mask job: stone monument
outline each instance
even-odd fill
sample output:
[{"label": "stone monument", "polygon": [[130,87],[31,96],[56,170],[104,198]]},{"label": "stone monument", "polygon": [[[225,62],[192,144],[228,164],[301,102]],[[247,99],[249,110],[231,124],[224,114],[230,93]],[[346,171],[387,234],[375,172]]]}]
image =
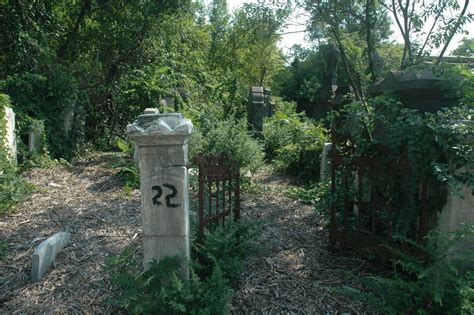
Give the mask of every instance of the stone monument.
[{"label": "stone monument", "polygon": [[[144,260],[145,270],[153,260],[159,260],[167,256],[179,256],[190,259],[189,218],[189,198],[187,165],[188,157],[188,146],[187,142],[193,128],[191,121],[186,119],[179,113],[172,113],[160,114],[147,109],[145,113],[139,116],[135,122],[127,126],[127,132],[138,148],[140,160],[141,208],[143,230]],[[183,265],[182,269],[184,277],[188,276],[187,266]]]},{"label": "stone monument", "polygon": [[263,131],[263,121],[265,117],[270,117],[274,114],[275,110],[275,102],[272,100],[271,91],[269,88],[265,88],[258,86],[252,86],[250,90],[249,98],[248,115],[248,120],[255,130],[260,133]]}]

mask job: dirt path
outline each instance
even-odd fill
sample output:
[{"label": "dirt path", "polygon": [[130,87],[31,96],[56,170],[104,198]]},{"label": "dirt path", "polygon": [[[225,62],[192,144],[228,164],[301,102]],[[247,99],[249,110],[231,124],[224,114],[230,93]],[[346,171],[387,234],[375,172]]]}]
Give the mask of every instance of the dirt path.
[{"label": "dirt path", "polygon": [[244,202],[246,216],[263,218],[267,223],[261,238],[262,243],[270,247],[262,255],[249,259],[246,273],[243,278],[240,289],[234,293],[232,308],[234,313],[281,314],[360,313],[370,311],[366,305],[334,293],[333,288],[346,286],[355,289],[355,284],[351,283],[349,272],[363,273],[372,267],[363,261],[353,257],[331,253],[328,249],[327,231],[323,227],[323,218],[314,212],[314,207],[302,204],[290,198],[284,196],[283,191],[291,185],[286,178],[268,174],[261,174],[256,180],[263,188],[263,193],[247,197]]},{"label": "dirt path", "polygon": [[[139,191],[134,191],[132,196],[126,196],[121,188],[123,184],[114,169],[107,167],[108,158],[94,156],[71,167],[61,166],[50,169],[35,169],[28,174],[29,179],[40,189],[23,203],[15,213],[0,216],[0,239],[7,244],[7,259],[0,263],[0,314],[26,313],[31,314],[97,314],[118,312],[109,301],[113,290],[105,270],[106,258],[117,254],[130,245],[141,252],[139,201]],[[331,292],[331,288],[337,285],[350,285],[344,273],[349,270],[361,270],[367,268],[362,261],[344,256],[335,256],[327,251],[327,236],[321,225],[321,218],[316,215],[311,207],[282,196],[281,192],[289,185],[285,179],[267,174],[258,176],[258,181],[263,187],[263,194],[243,194],[243,212],[246,217],[264,218],[267,223],[260,241],[268,247],[261,256],[248,259],[248,270],[243,278],[241,288],[234,293],[232,311],[236,313],[287,313],[360,312],[367,309],[361,303],[348,300]],[[42,240],[59,231],[71,232],[71,245],[58,255],[55,266],[48,271],[39,283],[30,283],[31,256],[35,248]]]}]

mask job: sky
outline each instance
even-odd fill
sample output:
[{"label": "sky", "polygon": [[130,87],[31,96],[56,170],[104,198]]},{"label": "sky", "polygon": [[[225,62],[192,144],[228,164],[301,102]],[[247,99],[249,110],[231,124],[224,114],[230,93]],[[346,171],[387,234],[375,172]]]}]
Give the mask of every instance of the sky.
[{"label": "sky", "polygon": [[[298,9],[293,14],[287,27],[284,32],[286,33],[290,32],[305,31],[305,25],[308,18],[303,9]],[[305,32],[298,33],[294,33],[283,35],[279,45],[285,53],[295,44],[300,44],[304,46],[308,46],[308,42],[305,39]],[[470,31],[470,35],[462,34],[456,34],[450,44],[447,50],[447,54],[448,54],[459,45],[460,40],[465,36],[472,37],[474,36],[474,24],[472,21],[470,24],[464,27],[464,29]],[[229,11],[231,12],[245,3],[254,3],[258,0],[227,0]],[[392,36],[391,40],[402,43],[403,39],[395,23],[391,29],[395,32]],[[471,1],[468,8],[467,13],[474,12],[474,3]],[[433,54],[439,53],[440,49],[431,51]],[[464,0],[459,1],[461,7],[464,3]],[[430,25],[430,19],[426,25]]]}]

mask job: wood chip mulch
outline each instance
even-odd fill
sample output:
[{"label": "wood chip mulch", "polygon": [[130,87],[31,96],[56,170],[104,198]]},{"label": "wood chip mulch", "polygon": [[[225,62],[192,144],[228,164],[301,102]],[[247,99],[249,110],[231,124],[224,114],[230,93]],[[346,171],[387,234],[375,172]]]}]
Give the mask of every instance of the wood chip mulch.
[{"label": "wood chip mulch", "polygon": [[232,312],[238,314],[349,314],[374,313],[375,311],[360,301],[336,293],[334,289],[360,290],[354,279],[355,275],[361,276],[372,274],[380,269],[354,256],[329,251],[328,232],[324,227],[325,221],[321,215],[316,213],[313,206],[304,205],[293,199],[284,196],[285,189],[293,185],[287,178],[263,173],[256,177],[256,182],[263,185],[263,193],[246,197],[244,201],[245,214],[250,217],[259,217],[267,222],[260,241],[264,247],[270,247],[259,256],[250,258],[247,263],[247,271],[242,280],[240,288],[233,295]]},{"label": "wood chip mulch", "polygon": [[[110,301],[114,289],[110,282],[105,268],[106,258],[116,255],[129,246],[137,247],[137,252],[141,252],[141,231],[139,191],[135,190],[130,197],[123,192],[123,181],[114,169],[107,166],[111,156],[95,155],[71,166],[58,166],[51,169],[34,169],[27,174],[28,179],[38,187],[38,191],[27,198],[14,213],[0,215],[0,241],[7,245],[7,259],[0,262],[0,314],[99,314],[122,313]],[[356,257],[328,252],[327,232],[323,227],[323,219],[311,207],[284,196],[281,192],[292,184],[286,178],[273,175],[267,172],[256,177],[264,192],[255,194],[243,193],[243,215],[252,218],[263,218],[266,223],[259,243],[265,248],[260,255],[247,259],[247,272],[243,275],[240,287],[234,293],[232,303],[232,313],[255,314],[373,313],[369,308],[361,302],[332,292],[335,287],[357,288],[348,273],[364,274],[373,267]],[[71,232],[71,244],[58,255],[54,266],[36,283],[31,283],[31,257],[38,243],[60,231]]]}]

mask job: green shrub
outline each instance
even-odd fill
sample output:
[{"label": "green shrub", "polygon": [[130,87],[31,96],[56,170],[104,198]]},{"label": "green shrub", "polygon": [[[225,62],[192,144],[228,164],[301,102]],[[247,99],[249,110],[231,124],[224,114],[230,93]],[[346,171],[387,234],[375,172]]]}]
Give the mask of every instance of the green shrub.
[{"label": "green shrub", "polygon": [[213,273],[216,267],[220,269],[231,286],[237,286],[241,275],[245,270],[244,259],[249,256],[256,253],[257,249],[255,243],[261,231],[262,223],[257,221],[241,221],[238,223],[228,220],[224,226],[219,225],[212,232],[206,231],[204,243],[195,247],[196,253],[199,258],[199,263],[194,266],[199,274],[209,275]]},{"label": "green shrub", "polygon": [[244,259],[255,251],[255,242],[260,232],[261,222],[240,221],[242,223],[226,222],[226,226],[219,226],[211,231],[207,231],[204,244],[195,247],[193,255],[195,259],[190,264],[190,281],[183,281],[179,274],[179,267],[183,262],[181,258],[175,257],[168,257],[158,262],[153,262],[148,271],[141,272],[136,260],[132,258],[132,253],[130,249],[108,260],[107,267],[112,283],[117,286],[118,290],[113,300],[116,304],[133,314],[227,314],[229,311],[232,288],[237,286],[241,274],[244,270]]},{"label": "green shrub", "polygon": [[447,236],[440,235],[433,232],[428,237],[426,246],[421,246],[416,243],[404,238],[399,239],[410,244],[416,248],[417,256],[411,255],[394,248],[390,248],[397,258],[393,261],[394,271],[393,275],[388,277],[375,276],[359,279],[366,288],[366,292],[360,292],[353,290],[341,290],[345,293],[365,300],[383,312],[390,314],[471,314],[474,309],[474,270],[462,272],[463,267],[472,265],[474,258],[473,248],[460,250],[459,244],[464,241],[464,245],[469,246],[474,236],[474,226],[470,226],[458,232],[452,233]]},{"label": "green shrub", "polygon": [[116,160],[115,160],[109,165],[112,167],[118,169],[118,173],[122,176],[125,182],[124,189],[127,194],[128,194],[134,189],[140,188],[140,174],[139,170],[134,164],[134,148],[132,143],[128,141],[119,139],[116,143],[117,148],[120,150],[120,153],[115,155]]},{"label": "green shrub", "polygon": [[194,130],[195,134],[191,137],[190,146],[191,159],[198,153],[215,155],[224,154],[235,164],[243,168],[247,168],[254,171],[263,165],[263,149],[260,143],[252,137],[251,133],[247,129],[246,120],[230,118],[222,121],[217,120],[212,124],[204,128]]},{"label": "green shrub", "polygon": [[263,134],[266,154],[267,158],[274,161],[277,170],[292,175],[298,175],[300,179],[307,180],[317,180],[319,177],[319,171],[320,157],[324,143],[327,141],[327,132],[322,125],[313,121],[302,114],[296,113],[296,104],[288,102],[277,102],[277,109],[274,116],[265,120]]},{"label": "green shrub", "polygon": [[1,243],[0,241],[0,262],[5,261],[7,257],[8,253],[7,252],[8,247],[6,243],[2,241]]},{"label": "green shrub", "polygon": [[183,281],[178,274],[178,267],[183,261],[177,257],[167,257],[159,262],[153,261],[148,270],[142,273],[130,271],[137,268],[131,259],[131,250],[109,260],[108,266],[112,282],[119,288],[120,292],[114,299],[117,304],[133,314],[224,314],[228,313],[231,292],[218,266],[215,267],[213,273],[206,280],[201,280],[191,271],[190,281]]}]

